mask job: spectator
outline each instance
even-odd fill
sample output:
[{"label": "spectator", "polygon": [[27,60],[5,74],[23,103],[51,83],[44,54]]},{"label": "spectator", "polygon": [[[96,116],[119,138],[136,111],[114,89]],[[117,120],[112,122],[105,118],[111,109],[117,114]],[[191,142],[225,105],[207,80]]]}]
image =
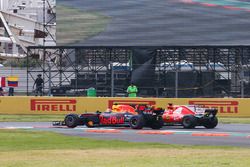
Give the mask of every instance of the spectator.
[{"label": "spectator", "polygon": [[10,96],[14,96],[14,88],[13,87],[9,87],[9,90],[8,95]]},{"label": "spectator", "polygon": [[4,92],[2,87],[0,87],[0,96],[4,96]]},{"label": "spectator", "polygon": [[42,88],[43,90],[43,84],[44,82],[42,78],[40,77],[43,75],[39,74],[38,73],[37,78],[34,83],[33,88],[33,90],[35,85],[36,85],[35,94],[36,97],[38,95],[41,96],[43,95]]},{"label": "spectator", "polygon": [[132,83],[131,83],[129,87],[127,89],[128,97],[136,97],[137,95],[138,90],[136,86]]}]

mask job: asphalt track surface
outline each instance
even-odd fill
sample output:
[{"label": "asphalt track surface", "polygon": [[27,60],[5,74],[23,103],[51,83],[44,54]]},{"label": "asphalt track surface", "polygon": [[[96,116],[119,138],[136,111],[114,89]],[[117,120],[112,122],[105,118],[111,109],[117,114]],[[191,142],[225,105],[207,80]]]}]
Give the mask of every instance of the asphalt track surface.
[{"label": "asphalt track surface", "polygon": [[180,126],[167,126],[159,130],[154,130],[147,128],[142,129],[144,130],[133,130],[129,128],[120,127],[116,127],[88,128],[84,126],[80,126],[76,128],[72,129],[64,127],[53,127],[51,122],[0,122],[0,129],[22,129],[40,131],[50,131],[67,135],[72,136],[78,136],[88,138],[92,138],[104,140],[119,140],[133,142],[149,142],[171,144],[194,145],[202,145],[225,146],[231,146],[250,147],[250,124],[220,124],[214,129],[206,129],[202,127],[198,127],[190,130],[184,129]]},{"label": "asphalt track surface", "polygon": [[[250,45],[250,1],[246,0],[236,1],[224,0],[219,3],[218,1],[192,0],[159,0],[155,1],[149,0],[81,0],[61,0],[56,3],[59,5],[64,5],[80,9],[84,12],[96,12],[109,17],[111,20],[104,31],[75,45],[96,46],[154,46],[177,45]],[[85,24],[88,24],[87,19]]]}]

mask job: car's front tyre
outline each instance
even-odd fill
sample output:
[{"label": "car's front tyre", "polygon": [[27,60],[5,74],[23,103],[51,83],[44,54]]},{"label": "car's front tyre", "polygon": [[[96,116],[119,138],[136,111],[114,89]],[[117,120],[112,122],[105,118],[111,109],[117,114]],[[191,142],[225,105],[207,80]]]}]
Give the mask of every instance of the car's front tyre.
[{"label": "car's front tyre", "polygon": [[184,128],[189,129],[195,128],[195,127],[197,124],[197,120],[195,116],[191,115],[185,115],[182,120],[182,124]]},{"label": "car's front tyre", "polygon": [[74,128],[79,125],[80,120],[79,119],[78,115],[76,114],[68,114],[70,115],[66,115],[65,119],[64,119],[66,126],[70,128]]}]

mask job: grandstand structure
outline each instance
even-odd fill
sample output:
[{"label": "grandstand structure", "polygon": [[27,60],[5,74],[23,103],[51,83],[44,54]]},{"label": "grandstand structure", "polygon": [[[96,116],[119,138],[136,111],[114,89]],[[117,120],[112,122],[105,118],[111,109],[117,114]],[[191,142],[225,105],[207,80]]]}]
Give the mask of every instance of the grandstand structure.
[{"label": "grandstand structure", "polygon": [[26,55],[28,46],[56,46],[55,37],[56,30],[55,5],[55,0],[0,0],[0,44],[1,42],[0,51],[0,58],[4,60],[8,59],[19,58],[24,58]]},{"label": "grandstand structure", "polygon": [[[147,46],[112,47],[104,46],[100,47],[82,46],[66,46],[38,47],[32,46],[28,47],[27,58],[28,63],[27,74],[27,84],[34,80],[39,72],[42,74],[45,81],[44,92],[51,92],[55,96],[84,95],[85,90],[91,87],[96,88],[98,96],[126,96],[126,89],[130,82],[134,82],[139,88],[139,96],[144,97],[250,97],[250,46],[155,46],[151,47]],[[36,60],[40,63],[39,68],[33,66],[28,62],[32,62]],[[27,86],[27,94],[30,94],[29,86]]]}]

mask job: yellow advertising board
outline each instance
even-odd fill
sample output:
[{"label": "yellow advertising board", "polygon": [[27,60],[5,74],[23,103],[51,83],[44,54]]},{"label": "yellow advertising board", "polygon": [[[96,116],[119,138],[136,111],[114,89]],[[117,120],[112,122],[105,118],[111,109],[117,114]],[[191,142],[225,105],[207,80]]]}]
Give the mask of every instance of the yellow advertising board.
[{"label": "yellow advertising board", "polygon": [[59,114],[76,113],[78,114],[86,112],[104,111],[108,108],[111,108],[113,103],[124,104],[149,104],[154,105],[165,108],[169,102],[178,105],[204,105],[208,107],[218,108],[219,116],[232,117],[250,117],[250,98],[192,98],[130,98],[126,97],[122,98],[96,97],[20,97],[22,96],[14,97],[9,97],[0,97],[0,114]]}]

